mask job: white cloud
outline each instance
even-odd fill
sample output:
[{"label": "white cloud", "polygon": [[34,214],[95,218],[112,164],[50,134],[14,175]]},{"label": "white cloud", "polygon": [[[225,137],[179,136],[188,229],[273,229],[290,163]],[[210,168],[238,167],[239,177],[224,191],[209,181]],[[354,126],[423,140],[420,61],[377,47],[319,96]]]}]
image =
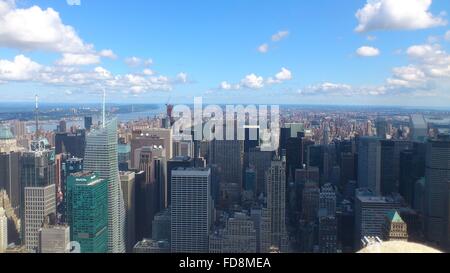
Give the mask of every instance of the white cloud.
[{"label": "white cloud", "polygon": [[36,78],[41,70],[42,66],[28,58],[23,55],[17,55],[13,61],[4,60],[0,60],[0,80],[5,81],[23,81],[32,80]]},{"label": "white cloud", "polygon": [[449,32],[448,30],[444,36],[445,40],[450,41],[450,29]]},{"label": "white cloud", "polygon": [[144,60],[138,57],[134,56],[125,59],[125,62],[128,66],[133,67],[143,66],[147,67],[153,64],[153,60],[152,59],[148,59]]},{"label": "white cloud", "polygon": [[62,59],[58,61],[57,62],[58,65],[68,66],[81,65],[86,65],[99,64],[100,62],[100,58],[98,55],[92,54],[80,54],[64,53]]},{"label": "white cloud", "polygon": [[81,0],[66,0],[67,4],[71,6],[80,6],[81,4]]},{"label": "white cloud", "polygon": [[243,79],[241,81],[241,86],[246,88],[253,89],[260,89],[264,87],[264,78],[253,73],[248,75]]},{"label": "white cloud", "polygon": [[270,84],[278,84],[282,83],[286,81],[292,80],[292,72],[289,70],[283,67],[280,72],[275,75],[275,77],[271,77],[267,79],[267,83]]},{"label": "white cloud", "polygon": [[369,35],[366,37],[368,41],[374,41],[378,38],[375,36]]},{"label": "white cloud", "polygon": [[356,16],[360,24],[354,29],[358,32],[367,32],[377,30],[407,30],[424,29],[433,27],[446,25],[447,21],[441,16],[434,16],[429,10],[433,0],[368,0],[365,6],[361,9],[357,11]]},{"label": "white cloud", "polygon": [[288,37],[290,33],[288,32],[290,31],[280,31],[278,32],[272,36],[272,41],[274,42],[278,42]]},{"label": "white cloud", "polygon": [[188,77],[187,73],[182,72],[178,74],[177,73],[176,79],[181,83],[187,83],[188,81]]},{"label": "white cloud", "polygon": [[150,69],[144,69],[143,72],[144,75],[151,76],[155,74],[154,71],[153,71]]},{"label": "white cloud", "polygon": [[16,8],[14,1],[8,1],[2,0],[0,3],[0,46],[28,50],[39,50],[68,53],[84,53],[93,51],[93,46],[83,42],[76,32],[73,27],[63,24],[58,12],[51,8],[48,8],[44,10],[37,6],[33,6],[29,8]]},{"label": "white cloud", "polygon": [[232,84],[226,81],[221,82],[219,86],[219,90],[238,90],[243,88],[252,89],[256,90],[264,88],[266,84],[270,85],[275,84],[281,84],[287,81],[292,80],[292,72],[286,68],[283,67],[280,72],[277,73],[274,77],[270,77],[265,80],[264,77],[256,75],[255,73],[250,74],[246,76],[237,84]]},{"label": "white cloud", "polygon": [[266,43],[258,47],[258,51],[261,53],[267,53],[269,50],[269,45]]},{"label": "white cloud", "polygon": [[350,95],[354,94],[354,90],[352,86],[345,84],[333,83],[327,82],[322,83],[308,86],[298,91],[298,94],[306,96],[325,95]]},{"label": "white cloud", "polygon": [[365,46],[358,48],[356,52],[358,56],[365,57],[374,57],[380,55],[380,50],[376,48],[368,46]]},{"label": "white cloud", "polygon": [[117,59],[117,55],[110,49],[107,49],[103,50],[99,52],[99,56],[112,59]]}]

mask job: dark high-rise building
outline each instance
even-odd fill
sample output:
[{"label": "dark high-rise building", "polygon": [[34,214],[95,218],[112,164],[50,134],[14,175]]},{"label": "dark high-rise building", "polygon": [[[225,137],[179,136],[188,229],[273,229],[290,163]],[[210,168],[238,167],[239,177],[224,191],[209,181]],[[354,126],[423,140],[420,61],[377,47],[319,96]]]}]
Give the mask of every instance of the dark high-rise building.
[{"label": "dark high-rise building", "polygon": [[12,206],[17,216],[20,214],[21,194],[20,163],[20,153],[12,152],[10,153],[0,153],[0,190],[4,189],[8,195]]},{"label": "dark high-rise building", "polygon": [[412,206],[415,196],[415,191],[414,191],[416,182],[421,178],[425,176],[425,165],[426,143],[414,143],[413,149],[409,150],[405,150],[400,153],[399,178],[399,187],[400,193],[405,199],[408,204]]},{"label": "dark high-rise building", "polygon": [[350,181],[354,181],[356,180],[355,163],[355,155],[352,153],[347,153],[342,153],[340,159],[340,184],[341,188],[345,188],[345,185]]},{"label": "dark high-rise building", "polygon": [[381,195],[387,195],[398,192],[400,171],[399,172],[400,158],[400,153],[405,150],[411,147],[411,142],[406,141],[380,140],[381,150],[380,175],[380,179]]},{"label": "dark high-rise building", "polygon": [[61,120],[59,123],[58,130],[59,133],[63,133],[67,132],[67,122],[65,120]]},{"label": "dark high-rise building", "polygon": [[256,147],[249,150],[249,166],[255,170],[256,174],[256,194],[259,195],[262,193],[266,194],[267,192],[265,180],[266,171],[270,168],[272,159],[274,153],[266,151],[262,151],[260,147]]},{"label": "dark high-rise building", "polygon": [[148,185],[146,182],[146,175],[144,171],[140,171],[134,170],[135,174],[136,199],[136,205],[135,228],[135,240],[139,241],[145,238],[151,238],[152,234],[151,219],[148,218],[148,210],[145,204],[148,194]]},{"label": "dark high-rise building", "polygon": [[426,225],[426,237],[429,241],[437,244],[443,247],[450,247],[450,222],[449,215],[450,193],[449,189],[450,173],[450,136],[441,136],[436,139],[428,141],[427,145],[426,164],[426,201],[425,205]]},{"label": "dark high-rise building", "polygon": [[93,120],[92,117],[88,116],[87,116],[85,117],[84,118],[84,127],[86,131],[90,131],[93,124]]},{"label": "dark high-rise building", "polygon": [[118,147],[118,157],[119,167],[119,171],[127,171],[130,169],[131,165],[131,148],[130,144],[119,144]]},{"label": "dark high-rise building", "polygon": [[84,158],[85,154],[86,142],[86,135],[84,130],[79,130],[75,133],[57,133],[55,136],[55,149],[56,154],[64,153],[69,154],[74,157]]},{"label": "dark high-rise building", "polygon": [[367,188],[371,190],[374,194],[380,194],[381,190],[380,179],[380,168],[381,152],[380,139],[376,137],[362,137],[359,139],[358,158],[358,186],[361,188]]}]

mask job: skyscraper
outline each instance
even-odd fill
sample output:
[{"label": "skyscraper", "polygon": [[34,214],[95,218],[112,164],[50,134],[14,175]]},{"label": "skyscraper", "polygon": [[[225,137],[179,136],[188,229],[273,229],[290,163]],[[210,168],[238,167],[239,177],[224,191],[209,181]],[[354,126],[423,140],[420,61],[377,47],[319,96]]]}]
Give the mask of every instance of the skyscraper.
[{"label": "skyscraper", "polygon": [[375,137],[362,137],[359,139],[358,170],[358,186],[361,188],[367,188],[371,190],[376,194],[380,194],[381,190],[380,179],[380,172],[381,148],[379,138]]},{"label": "skyscraper", "polygon": [[39,253],[70,253],[70,227],[67,225],[56,225],[54,221],[50,221],[45,223],[44,223],[43,227],[39,230]]},{"label": "skyscraper", "polygon": [[8,232],[7,219],[4,208],[1,205],[0,207],[0,253],[4,253],[8,245]]},{"label": "skyscraper", "polygon": [[112,253],[121,253],[125,252],[125,209],[119,175],[118,164],[117,124],[117,120],[115,119],[109,121],[100,128],[92,130],[86,137],[86,149],[84,161],[84,170],[97,173],[101,179],[105,179],[108,183],[108,251]]},{"label": "skyscraper", "polygon": [[262,151],[260,146],[254,148],[250,148],[249,153],[249,166],[254,168],[256,172],[256,190],[255,194],[258,196],[262,193],[266,194],[267,192],[265,180],[266,171],[270,168],[273,155],[273,153],[268,151]]},{"label": "skyscraper", "polygon": [[86,134],[85,130],[79,130],[74,133],[60,132],[55,135],[55,149],[56,154],[66,153],[71,155],[73,157],[83,158],[85,153],[86,139]]},{"label": "skyscraper", "polygon": [[412,143],[408,141],[386,140],[381,140],[380,143],[381,147],[380,154],[380,189],[382,195],[388,195],[392,193],[398,193],[399,189],[400,163],[400,153],[405,150],[411,148]]},{"label": "skyscraper", "polygon": [[24,192],[25,201],[24,210],[24,236],[26,248],[30,252],[37,252],[39,249],[39,231],[44,223],[45,217],[51,214],[56,214],[56,194],[55,184],[50,184],[46,186],[35,186],[25,187]]},{"label": "skyscraper", "polygon": [[271,222],[271,237],[272,246],[274,246],[282,252],[286,252],[288,248],[286,224],[286,175],[285,177],[286,162],[284,156],[282,160],[279,159],[272,161],[271,166],[267,172],[266,176],[267,182],[267,205],[269,210]]},{"label": "skyscraper", "polygon": [[194,168],[180,168],[172,171],[172,189],[171,194],[172,198],[171,217],[171,248],[173,253],[208,253],[209,249],[209,231],[211,223],[211,202],[210,189],[211,173],[210,169]]},{"label": "skyscraper", "polygon": [[399,201],[393,198],[376,196],[372,191],[365,189],[360,189],[356,191],[355,210],[355,248],[360,249],[362,244],[361,241],[364,237],[382,237],[382,230],[385,220],[385,215],[390,211],[399,209],[401,205]]},{"label": "skyscraper", "polygon": [[82,253],[104,253],[108,251],[108,218],[109,214],[108,205],[108,182],[91,172],[79,172],[68,177],[67,185],[68,221],[70,226],[71,240],[78,242],[80,245]]},{"label": "skyscraper", "polygon": [[135,172],[120,172],[120,178],[124,201],[125,205],[126,219],[126,248],[127,252],[131,253],[134,246],[136,242],[135,237],[135,226],[136,204],[135,206],[136,197]]},{"label": "skyscraper", "polygon": [[426,201],[425,205],[426,225],[426,236],[428,240],[442,246],[446,247],[450,246],[450,226],[449,211],[450,197],[449,193],[450,169],[450,136],[441,136],[434,140],[429,140],[427,145],[426,160]]}]

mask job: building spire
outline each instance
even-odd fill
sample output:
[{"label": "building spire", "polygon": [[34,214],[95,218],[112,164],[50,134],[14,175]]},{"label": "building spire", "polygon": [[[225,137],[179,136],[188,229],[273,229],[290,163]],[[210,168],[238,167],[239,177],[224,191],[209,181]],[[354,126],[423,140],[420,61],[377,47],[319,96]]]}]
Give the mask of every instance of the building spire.
[{"label": "building spire", "polygon": [[106,126],[106,91],[104,87],[103,89],[103,96],[102,113],[102,127],[105,128]]},{"label": "building spire", "polygon": [[35,95],[35,136],[37,140],[39,137],[39,116],[38,118],[39,112],[39,107],[38,102],[39,104],[39,99],[38,95]]}]

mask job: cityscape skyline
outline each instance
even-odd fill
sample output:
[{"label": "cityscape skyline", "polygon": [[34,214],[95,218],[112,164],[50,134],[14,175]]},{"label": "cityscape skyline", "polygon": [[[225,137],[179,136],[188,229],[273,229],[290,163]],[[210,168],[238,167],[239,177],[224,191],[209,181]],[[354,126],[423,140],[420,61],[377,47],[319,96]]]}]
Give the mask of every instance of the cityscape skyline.
[{"label": "cityscape skyline", "polygon": [[[449,98],[450,81],[449,64],[450,31],[448,25],[449,4],[438,0],[397,1],[389,0],[339,2],[328,0],[311,2],[283,1],[282,5],[273,2],[239,1],[224,1],[211,4],[194,2],[162,1],[124,3],[95,1],[43,1],[1,0],[0,5],[0,19],[6,28],[0,33],[0,90],[3,102],[29,101],[36,92],[46,102],[97,102],[102,88],[106,88],[110,102],[121,102],[190,103],[194,96],[202,96],[206,103],[304,104],[414,106],[442,107]],[[107,10],[98,21],[98,13],[101,9]]]}]

